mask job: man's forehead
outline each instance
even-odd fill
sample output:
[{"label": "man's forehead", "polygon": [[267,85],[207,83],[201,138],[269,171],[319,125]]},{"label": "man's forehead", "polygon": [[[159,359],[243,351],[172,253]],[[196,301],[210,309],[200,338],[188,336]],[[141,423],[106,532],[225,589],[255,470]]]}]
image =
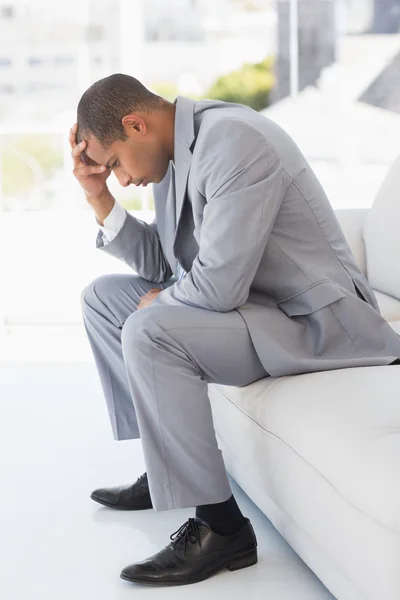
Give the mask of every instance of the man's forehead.
[{"label": "man's forehead", "polygon": [[98,164],[107,164],[108,158],[112,156],[112,150],[108,149],[109,150],[104,150],[104,149],[96,138],[91,137],[90,139],[86,140],[87,146],[86,144],[85,153],[89,159]]}]

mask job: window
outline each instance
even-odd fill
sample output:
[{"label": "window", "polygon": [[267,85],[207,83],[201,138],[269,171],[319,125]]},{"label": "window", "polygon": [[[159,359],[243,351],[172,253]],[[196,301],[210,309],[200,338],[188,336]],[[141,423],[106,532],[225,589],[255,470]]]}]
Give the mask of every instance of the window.
[{"label": "window", "polygon": [[0,84],[0,94],[11,94],[15,92],[15,87],[9,84]]},{"label": "window", "polygon": [[46,61],[44,59],[37,57],[29,57],[28,59],[28,63],[30,66],[34,68],[39,67],[44,65]]},{"label": "window", "polygon": [[4,6],[0,6],[0,18],[1,18],[5,20],[13,19],[15,16],[15,7],[14,7],[10,5],[2,5]]},{"label": "window", "polygon": [[63,89],[63,85],[59,83],[43,81],[39,82],[35,82],[29,83],[25,86],[25,91],[28,92],[32,92],[53,91],[59,89]]},{"label": "window", "polygon": [[85,37],[86,41],[91,42],[96,42],[104,40],[106,36],[104,27],[97,25],[88,25],[85,32]]},{"label": "window", "polygon": [[58,56],[54,57],[54,62],[55,66],[66,66],[74,64],[74,58],[71,56]]}]

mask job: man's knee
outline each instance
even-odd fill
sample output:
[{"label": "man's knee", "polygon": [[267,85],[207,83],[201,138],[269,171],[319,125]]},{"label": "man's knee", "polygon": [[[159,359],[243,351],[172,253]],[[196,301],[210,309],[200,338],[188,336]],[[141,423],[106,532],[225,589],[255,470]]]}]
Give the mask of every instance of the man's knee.
[{"label": "man's knee", "polygon": [[121,337],[122,349],[127,348],[140,338],[147,334],[150,325],[148,317],[148,312],[146,308],[137,310],[129,315],[122,328]]},{"label": "man's knee", "polygon": [[135,285],[135,280],[139,285],[141,278],[137,275],[133,274],[128,276],[124,274],[106,274],[97,277],[82,290],[81,295],[81,305],[83,310],[96,305],[99,301],[106,305],[110,303],[116,295],[120,294],[122,289],[128,285]]},{"label": "man's knee", "polygon": [[152,343],[155,336],[162,333],[165,322],[166,313],[170,307],[161,306],[153,307],[151,306],[140,309],[129,315],[124,324],[122,330],[121,339],[123,351],[126,351],[141,342]]},{"label": "man's knee", "polygon": [[84,288],[81,293],[81,305],[83,312],[89,307],[93,306],[93,302],[94,302],[100,298],[105,287],[109,288],[109,282],[111,275],[107,275],[109,274],[97,277]]}]

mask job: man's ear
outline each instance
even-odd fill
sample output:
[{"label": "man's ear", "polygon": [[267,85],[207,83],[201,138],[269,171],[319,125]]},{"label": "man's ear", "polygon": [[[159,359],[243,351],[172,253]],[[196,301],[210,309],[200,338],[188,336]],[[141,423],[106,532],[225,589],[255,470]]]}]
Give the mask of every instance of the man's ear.
[{"label": "man's ear", "polygon": [[130,114],[123,117],[121,122],[127,135],[132,136],[132,134],[140,134],[144,135],[147,131],[147,127],[145,122],[142,117],[136,114]]}]

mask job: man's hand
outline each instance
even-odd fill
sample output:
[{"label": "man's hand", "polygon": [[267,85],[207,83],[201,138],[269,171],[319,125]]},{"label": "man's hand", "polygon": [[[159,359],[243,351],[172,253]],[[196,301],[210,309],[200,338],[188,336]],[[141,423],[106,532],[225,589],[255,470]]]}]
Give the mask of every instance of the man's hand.
[{"label": "man's hand", "polygon": [[107,183],[107,179],[111,173],[111,169],[107,169],[105,165],[99,165],[88,158],[84,151],[87,146],[86,140],[77,145],[76,135],[78,126],[76,122],[70,130],[69,139],[74,168],[73,173],[80,184],[84,191],[88,202],[94,210],[100,225],[104,225],[104,220],[112,210],[115,200],[108,188]]},{"label": "man's hand", "polygon": [[76,139],[77,127],[77,123],[75,123],[70,130],[69,140],[72,151],[71,152],[74,168],[73,173],[85,192],[88,199],[92,197],[96,198],[103,195],[107,189],[106,181],[112,171],[104,166],[106,165],[99,165],[91,160],[83,153],[87,145],[85,140],[78,144]]},{"label": "man's hand", "polygon": [[150,305],[153,300],[164,290],[162,289],[156,288],[152,288],[143,296],[142,296],[138,305],[137,310],[144,308]]}]

